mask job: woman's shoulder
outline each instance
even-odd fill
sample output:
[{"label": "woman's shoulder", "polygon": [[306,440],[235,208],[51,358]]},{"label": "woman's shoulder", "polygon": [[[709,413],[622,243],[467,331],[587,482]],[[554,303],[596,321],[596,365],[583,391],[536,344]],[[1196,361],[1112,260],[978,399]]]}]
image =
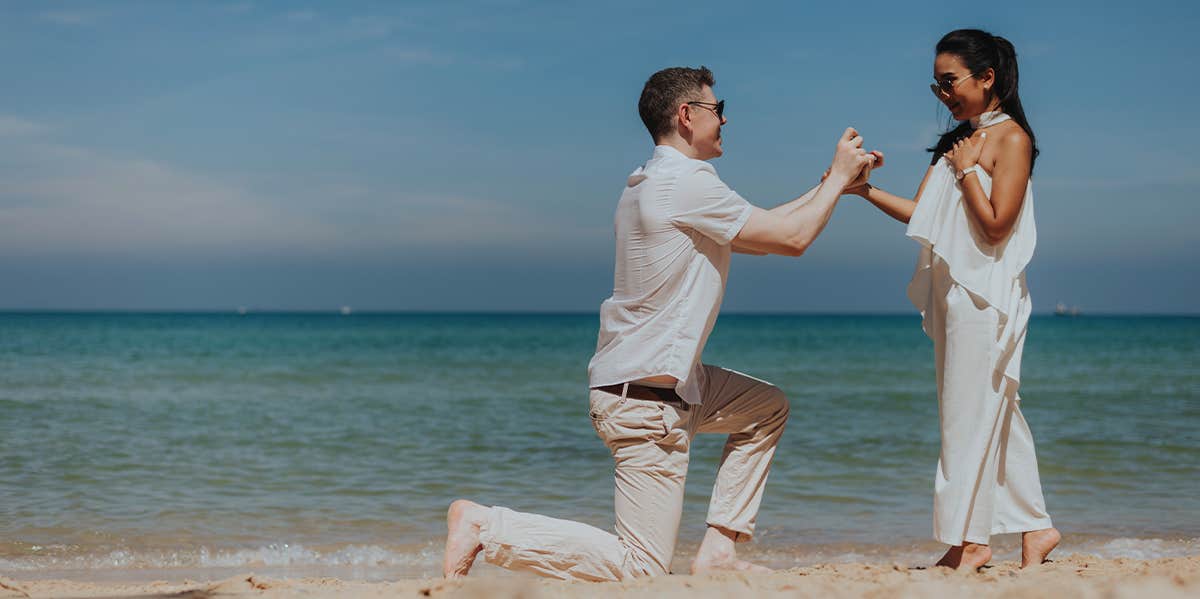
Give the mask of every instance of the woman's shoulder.
[{"label": "woman's shoulder", "polygon": [[1023,128],[1015,122],[1010,120],[995,127],[997,130],[994,134],[996,137],[991,142],[995,144],[1004,152],[1022,152],[1026,154],[1032,149],[1032,142],[1029,136]]}]

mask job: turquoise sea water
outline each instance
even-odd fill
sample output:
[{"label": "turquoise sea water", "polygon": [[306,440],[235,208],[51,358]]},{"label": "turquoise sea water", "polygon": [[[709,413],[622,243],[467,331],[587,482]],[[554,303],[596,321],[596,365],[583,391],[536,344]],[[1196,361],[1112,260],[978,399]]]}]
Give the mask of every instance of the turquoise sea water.
[{"label": "turquoise sea water", "polygon": [[[234,568],[336,570],[343,577],[380,578],[435,574],[447,503],[459,496],[612,528],[611,457],[592,431],[587,414],[586,365],[595,346],[595,315],[331,314],[98,314],[0,313],[0,571],[21,576]],[[721,316],[704,359],[777,383],[792,400],[792,415],[771,475],[750,556],[777,566],[840,560],[930,562],[941,548],[929,539],[933,473],[939,448],[931,347],[916,316]],[[1066,536],[1063,550],[1132,557],[1200,554],[1200,318],[1034,317],[1027,342],[1022,385],[1023,409],[1034,433],[1049,511]],[[723,438],[703,435],[694,447],[680,547],[684,557],[698,540]],[[1016,545],[998,538],[1001,555]]]}]

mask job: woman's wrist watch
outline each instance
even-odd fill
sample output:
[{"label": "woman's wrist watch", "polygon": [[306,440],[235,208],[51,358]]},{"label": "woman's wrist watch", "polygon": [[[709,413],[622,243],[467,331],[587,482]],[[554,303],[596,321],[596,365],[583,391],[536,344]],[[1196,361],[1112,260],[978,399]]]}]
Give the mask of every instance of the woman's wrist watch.
[{"label": "woman's wrist watch", "polygon": [[956,180],[962,181],[968,173],[974,172],[978,165],[974,165],[960,170],[956,170],[955,174]]}]

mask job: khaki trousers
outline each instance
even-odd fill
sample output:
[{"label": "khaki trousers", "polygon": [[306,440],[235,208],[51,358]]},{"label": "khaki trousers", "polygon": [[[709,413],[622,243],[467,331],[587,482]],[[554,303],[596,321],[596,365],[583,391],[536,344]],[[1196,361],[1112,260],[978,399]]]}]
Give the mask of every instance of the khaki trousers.
[{"label": "khaki trousers", "polygon": [[731,370],[705,365],[701,404],[684,409],[662,402],[639,400],[592,389],[590,397],[591,415],[596,432],[613,454],[615,465],[615,534],[581,523],[512,511],[502,507],[492,507],[480,534],[485,561],[512,570],[525,570],[553,578],[604,581],[667,573],[673,556],[681,516],[691,440],[698,433],[728,434],[708,511],[707,524],[736,532],[738,541],[750,540],[776,445],[783,432],[789,409],[783,393],[771,384]]}]

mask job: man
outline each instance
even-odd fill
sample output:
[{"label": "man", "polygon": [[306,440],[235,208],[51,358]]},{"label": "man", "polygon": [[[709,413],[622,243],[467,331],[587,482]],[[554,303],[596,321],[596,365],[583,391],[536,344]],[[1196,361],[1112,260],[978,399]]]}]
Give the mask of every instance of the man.
[{"label": "man", "polygon": [[724,103],[715,99],[713,73],[704,68],[668,68],[649,77],[639,101],[639,112],[656,145],[652,158],[630,175],[616,211],[616,264],[613,296],[602,304],[598,348],[589,366],[591,415],[594,427],[615,458],[616,536],[584,524],[457,500],[449,507],[444,576],[465,576],[481,550],[489,563],[557,578],[599,581],[668,573],[681,517],[690,442],[697,432],[729,434],[708,512],[706,533],[691,567],[693,573],[715,569],[766,570],[737,558],[734,543],[750,540],[771,460],[789,413],[784,393],[769,383],[726,369],[702,364],[699,357],[719,311],[732,251],[800,256],[823,229],[845,187],[862,181],[879,154],[862,151],[862,138],[848,128],[838,143],[833,163],[823,183],[796,200],[770,210],[756,208],[724,184],[707,160],[720,156]]}]

